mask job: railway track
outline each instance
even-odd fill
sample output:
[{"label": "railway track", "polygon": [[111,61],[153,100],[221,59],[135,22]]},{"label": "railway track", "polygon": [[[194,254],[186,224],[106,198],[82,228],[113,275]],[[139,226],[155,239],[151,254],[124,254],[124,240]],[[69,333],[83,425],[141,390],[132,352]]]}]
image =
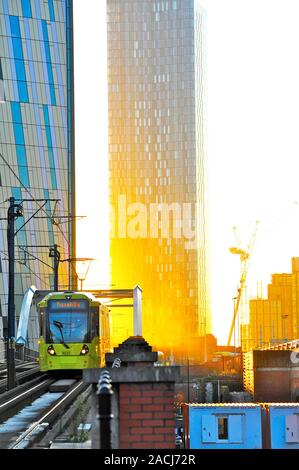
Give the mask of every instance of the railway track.
[{"label": "railway track", "polygon": [[20,386],[15,388],[0,395],[0,422],[2,422],[6,419],[17,413],[21,409],[28,404],[32,402],[32,400],[36,398],[46,391],[53,382],[53,379],[49,379],[45,377],[37,377]]},{"label": "railway track", "polygon": [[[23,371],[24,369],[27,370],[33,367],[37,367],[38,365],[36,361],[34,362],[26,362],[20,361],[22,362],[16,362],[15,367],[16,371]],[[6,363],[1,363],[0,366],[0,378],[2,378],[7,375],[7,367]]]},{"label": "railway track", "polygon": [[[22,384],[28,381],[32,378],[43,375],[41,374],[38,364],[31,362],[33,363],[23,363],[16,366],[16,382],[17,386]],[[0,394],[6,391],[7,387],[7,369],[3,368],[0,372]]]},{"label": "railway track", "polygon": [[[81,381],[67,381],[75,383],[70,383],[66,390],[60,391],[59,386],[55,387],[58,382],[48,378],[40,382],[35,384],[18,394],[5,400],[0,401],[0,418],[2,422],[0,426],[0,448],[5,449],[16,449],[33,447],[43,440],[43,446],[48,446],[46,437],[48,433],[52,437],[58,434],[60,426],[55,426],[56,422],[62,419],[63,415],[67,415],[70,420],[78,407],[71,406],[80,395],[86,393],[87,385]],[[11,415],[11,411],[17,406],[19,409],[18,413]],[[10,414],[9,418],[3,421],[5,414]],[[70,408],[73,408],[73,413],[68,412]]]}]

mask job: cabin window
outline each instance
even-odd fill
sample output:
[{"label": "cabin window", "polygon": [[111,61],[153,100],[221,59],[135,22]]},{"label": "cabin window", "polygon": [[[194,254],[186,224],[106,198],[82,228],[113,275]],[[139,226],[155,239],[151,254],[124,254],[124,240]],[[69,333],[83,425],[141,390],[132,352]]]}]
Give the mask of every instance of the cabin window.
[{"label": "cabin window", "polygon": [[218,417],[218,440],[228,440],[228,417]]}]

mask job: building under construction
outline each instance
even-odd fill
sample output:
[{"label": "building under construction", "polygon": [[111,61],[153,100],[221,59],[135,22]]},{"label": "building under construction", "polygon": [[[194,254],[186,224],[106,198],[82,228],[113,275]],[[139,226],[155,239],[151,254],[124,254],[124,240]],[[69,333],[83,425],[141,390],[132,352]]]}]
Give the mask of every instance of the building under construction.
[{"label": "building under construction", "polygon": [[271,282],[268,286],[267,294],[267,298],[254,298],[249,301],[249,323],[241,325],[241,341],[243,351],[265,347],[297,339],[299,331],[299,257],[292,258],[292,273],[273,274]]}]

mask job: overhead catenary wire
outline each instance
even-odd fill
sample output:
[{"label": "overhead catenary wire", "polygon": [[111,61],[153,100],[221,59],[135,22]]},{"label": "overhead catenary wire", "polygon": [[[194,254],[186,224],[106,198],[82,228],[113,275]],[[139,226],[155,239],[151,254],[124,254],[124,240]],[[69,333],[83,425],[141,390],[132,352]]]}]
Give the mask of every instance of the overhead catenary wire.
[{"label": "overhead catenary wire", "polygon": [[284,219],[289,212],[296,207],[298,208],[299,207],[299,203],[297,201],[293,201],[283,212],[270,226],[269,228],[268,228],[263,232],[261,234],[256,240],[256,244],[266,235],[283,219]]},{"label": "overhead catenary wire", "polygon": [[48,283],[47,283],[35,272],[31,269],[29,265],[26,264],[26,268],[30,271],[29,272],[35,276],[40,280],[41,284],[43,284],[48,290],[49,286]]},{"label": "overhead catenary wire", "polygon": [[28,251],[25,247],[18,247],[21,249],[30,256],[36,260],[37,260],[41,263],[50,268],[53,269],[53,267],[49,264],[42,260],[38,257],[32,253]]},{"label": "overhead catenary wire", "polygon": [[[26,270],[27,269],[35,276],[48,288],[48,284],[44,281],[42,279],[39,275],[30,268],[29,264],[26,263],[19,260],[18,261],[21,266],[26,266]],[[28,254],[33,256],[36,259],[42,263],[45,264],[40,258],[36,257],[35,256],[28,252]],[[6,251],[0,250],[0,254],[6,256],[8,255]],[[18,248],[23,248],[19,246]],[[50,267],[53,269],[53,268],[51,265]],[[6,258],[2,259],[5,260],[5,259]],[[17,261],[16,259],[15,261]]]},{"label": "overhead catenary wire", "polygon": [[[37,260],[48,267],[52,269],[54,267],[44,261],[40,258],[32,253],[24,246],[18,245],[17,248],[30,256],[36,260]],[[15,259],[15,261],[19,261],[21,263],[19,264],[25,265],[28,269],[29,267],[27,263],[26,264],[26,259],[22,262],[19,260]],[[4,250],[0,250],[0,253],[7,257],[8,253],[3,251]],[[44,254],[48,253],[49,252],[44,252]],[[5,257],[4,260],[6,260]]]}]

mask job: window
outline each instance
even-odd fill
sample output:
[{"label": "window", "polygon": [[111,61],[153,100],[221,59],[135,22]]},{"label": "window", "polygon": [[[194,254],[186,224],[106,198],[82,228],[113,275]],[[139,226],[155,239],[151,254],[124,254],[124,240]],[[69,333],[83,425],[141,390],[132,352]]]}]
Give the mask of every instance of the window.
[{"label": "window", "polygon": [[226,444],[233,443],[243,443],[243,415],[239,414],[229,414],[225,415],[219,416],[215,415],[202,415],[202,443],[220,443],[225,441]]},{"label": "window", "polygon": [[0,78],[0,103],[4,103],[5,102],[4,91],[4,84],[3,79]]},{"label": "window", "polygon": [[[91,307],[90,310],[90,332],[91,338],[98,337],[100,336],[99,327],[99,307]],[[100,333],[103,334],[103,332]]]},{"label": "window", "polygon": [[19,59],[23,61],[24,59],[22,44],[21,39],[19,38],[13,37],[12,40],[13,45],[14,57],[15,59]]},{"label": "window", "polygon": [[18,165],[23,166],[27,166],[27,161],[26,156],[25,145],[21,145],[17,144],[16,147],[16,151],[18,159]]},{"label": "window", "polygon": [[55,14],[53,0],[48,0],[49,13],[50,17],[50,21],[55,21]]},{"label": "window", "polygon": [[228,438],[228,417],[218,417],[218,439],[221,440],[227,440]]},{"label": "window", "polygon": [[48,311],[47,334],[46,341],[53,343],[76,343],[89,342],[88,313],[89,309],[87,301],[83,300],[66,301],[62,299],[63,300],[50,300],[48,303]]},{"label": "window", "polygon": [[28,18],[32,18],[32,12],[31,7],[30,0],[22,0],[22,10],[23,16]]},{"label": "window", "polygon": [[39,310],[39,326],[40,328],[39,333],[40,337],[43,337],[45,333],[46,329],[45,328],[45,310],[41,308]]},{"label": "window", "polygon": [[10,22],[11,32],[12,37],[19,37],[20,39],[21,35],[19,22],[19,18],[16,16],[10,16],[9,18]]},{"label": "window", "polygon": [[29,102],[29,99],[27,85],[25,81],[18,81],[17,83],[19,95],[20,102]]},{"label": "window", "polygon": [[1,57],[0,58],[0,103],[4,103],[5,102],[4,91],[4,87],[3,74],[2,70]]},{"label": "window", "polygon": [[27,167],[23,166],[19,166],[19,177],[21,181],[24,186],[28,187],[30,186],[29,182],[29,178],[28,171]]}]

